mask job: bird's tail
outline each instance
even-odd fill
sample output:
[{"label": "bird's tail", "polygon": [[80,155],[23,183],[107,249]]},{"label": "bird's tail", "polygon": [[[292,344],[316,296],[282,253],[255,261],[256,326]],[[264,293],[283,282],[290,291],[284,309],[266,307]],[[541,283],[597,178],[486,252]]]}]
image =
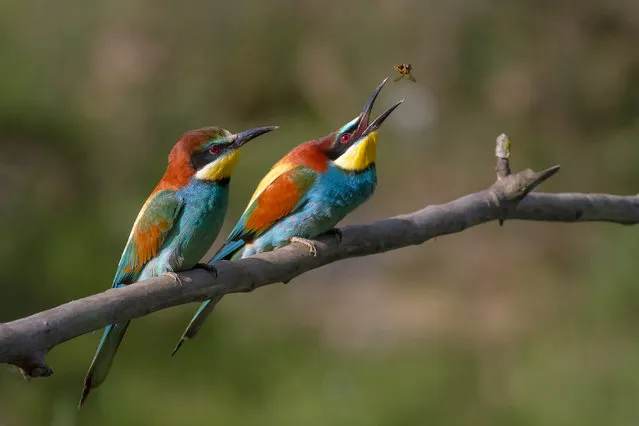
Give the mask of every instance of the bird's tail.
[{"label": "bird's tail", "polygon": [[[175,354],[186,340],[194,338],[210,314],[221,299],[223,297],[218,297],[207,300],[201,304],[183,333],[180,339],[171,353],[171,357]],[[211,261],[210,263],[220,260],[233,260],[237,255],[241,254],[241,249],[245,246],[245,242],[241,240],[237,241],[232,241],[223,246],[217,253]]]},{"label": "bird's tail", "polygon": [[216,253],[211,262],[222,260],[234,260],[240,252],[245,246],[246,242],[242,240],[236,241],[231,241],[222,246],[218,252]]},{"label": "bird's tail", "polygon": [[78,408],[81,408],[91,390],[101,385],[105,380],[119,346],[123,338],[130,321],[123,323],[118,323],[107,326],[104,332],[91,365],[85,378],[82,394]]},{"label": "bird's tail", "polygon": [[171,357],[175,354],[186,340],[194,337],[197,333],[221,298],[215,299],[209,299],[202,303],[186,328],[177,344],[171,353]]}]

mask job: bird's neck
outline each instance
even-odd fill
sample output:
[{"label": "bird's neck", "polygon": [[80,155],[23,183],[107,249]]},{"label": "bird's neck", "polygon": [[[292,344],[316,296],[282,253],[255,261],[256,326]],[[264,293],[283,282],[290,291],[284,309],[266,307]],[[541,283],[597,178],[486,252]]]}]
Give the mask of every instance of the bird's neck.
[{"label": "bird's neck", "polygon": [[162,178],[158,184],[154,192],[167,189],[178,190],[187,185],[192,176],[195,174],[195,170],[191,166],[189,159],[185,156],[184,158],[172,158]]}]

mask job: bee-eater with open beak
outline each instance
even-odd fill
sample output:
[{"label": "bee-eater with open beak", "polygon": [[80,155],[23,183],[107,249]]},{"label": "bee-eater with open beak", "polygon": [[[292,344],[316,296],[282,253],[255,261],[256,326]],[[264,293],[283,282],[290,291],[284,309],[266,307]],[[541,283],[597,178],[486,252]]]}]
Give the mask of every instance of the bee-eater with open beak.
[{"label": "bee-eater with open beak", "polygon": [[[331,231],[341,235],[335,228],[338,222],[373,195],[377,180],[375,167],[377,136],[378,129],[384,121],[403,101],[398,102],[369,124],[371,110],[378,95],[387,80],[386,78],[375,90],[360,114],[337,131],[322,138],[303,143],[292,150],[274,165],[258,186],[243,214],[227,238],[226,242],[210,263],[220,260],[234,260],[283,246],[293,241],[301,242],[315,252],[315,248],[309,239]],[[185,340],[194,337],[220,298],[206,300],[197,311],[172,353],[176,353]]]},{"label": "bee-eater with open beak", "polygon": [[[135,222],[117,268],[112,287],[119,287],[168,273],[173,273],[188,270],[202,265],[198,263],[212,245],[220,230],[227,210],[230,178],[240,154],[240,148],[247,142],[277,128],[276,126],[255,128],[234,134],[222,128],[210,127],[190,131],[184,134],[171,150],[165,174],[144,204]],[[99,386],[105,380],[114,357],[130,321],[109,325],[105,330],[85,379],[84,386],[79,406],[83,404],[91,390]]]}]

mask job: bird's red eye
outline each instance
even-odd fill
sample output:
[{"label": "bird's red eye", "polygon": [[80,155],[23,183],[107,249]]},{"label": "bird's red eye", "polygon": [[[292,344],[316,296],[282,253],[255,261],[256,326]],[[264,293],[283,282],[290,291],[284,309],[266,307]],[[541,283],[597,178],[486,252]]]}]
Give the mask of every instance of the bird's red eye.
[{"label": "bird's red eye", "polygon": [[215,145],[211,145],[213,146],[209,147],[209,151],[210,153],[215,155],[219,153],[220,149],[219,146]]},{"label": "bird's red eye", "polygon": [[342,135],[340,140],[341,140],[342,143],[346,143],[350,140],[351,136],[350,134],[345,134],[343,135]]}]

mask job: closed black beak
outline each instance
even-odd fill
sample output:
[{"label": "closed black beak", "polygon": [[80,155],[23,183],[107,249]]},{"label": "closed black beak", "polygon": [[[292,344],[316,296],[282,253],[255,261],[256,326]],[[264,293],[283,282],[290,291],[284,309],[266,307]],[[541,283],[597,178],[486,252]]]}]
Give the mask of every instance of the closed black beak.
[{"label": "closed black beak", "polygon": [[259,127],[247,130],[234,134],[234,145],[237,149],[251,140],[271,131],[278,129],[278,126],[267,126],[263,127]]}]

